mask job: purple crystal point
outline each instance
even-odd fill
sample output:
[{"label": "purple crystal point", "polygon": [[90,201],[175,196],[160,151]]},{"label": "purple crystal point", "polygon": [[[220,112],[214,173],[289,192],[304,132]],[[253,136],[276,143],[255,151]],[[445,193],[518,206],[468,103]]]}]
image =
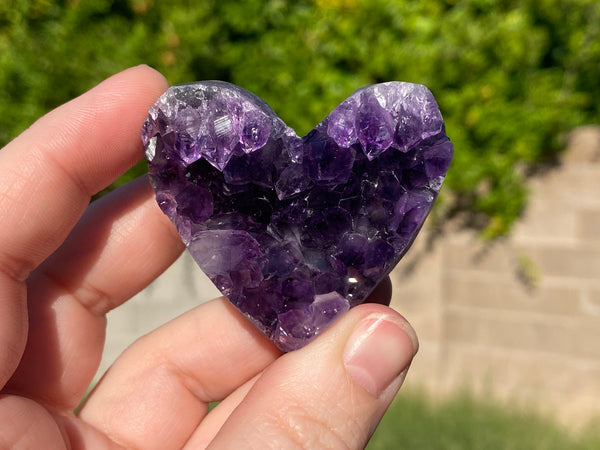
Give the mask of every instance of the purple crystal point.
[{"label": "purple crystal point", "polygon": [[378,99],[367,92],[363,92],[361,98],[362,104],[355,119],[355,126],[357,130],[358,138],[363,148],[368,159],[372,160],[388,149],[393,141],[393,119],[390,113],[380,105]]},{"label": "purple crystal point", "polygon": [[225,296],[268,337],[285,352],[299,348],[316,337],[350,308],[363,302],[382,278],[392,270],[415,238],[435,200],[451,160],[454,149],[444,131],[443,120],[433,96],[425,86],[395,81],[366,87],[352,94],[306,136],[300,139],[260,98],[232,84],[211,81],[172,86],[151,108],[142,132],[151,181],[159,206],[173,222],[194,259]]}]

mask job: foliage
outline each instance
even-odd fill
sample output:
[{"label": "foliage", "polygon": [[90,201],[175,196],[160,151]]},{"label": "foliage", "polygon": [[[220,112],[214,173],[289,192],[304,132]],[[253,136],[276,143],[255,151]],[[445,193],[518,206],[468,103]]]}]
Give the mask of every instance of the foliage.
[{"label": "foliage", "polygon": [[476,399],[468,393],[457,394],[441,402],[434,402],[423,393],[412,391],[400,394],[387,412],[367,447],[367,450],[406,449],[446,450],[450,449],[523,450],[539,449],[552,450],[590,450],[600,448],[600,435],[597,428],[589,427],[577,433],[567,431],[554,422],[531,411],[502,406],[489,400]]},{"label": "foliage", "polygon": [[[469,225],[478,226],[488,237],[506,233],[526,201],[525,177],[560,151],[562,134],[581,123],[600,123],[600,4],[595,0],[428,0],[419,2],[384,0],[246,0],[156,1],[148,0],[5,0],[0,6],[0,144],[4,144],[44,112],[86,90],[109,75],[134,64],[147,63],[164,73],[172,84],[202,79],[222,79],[241,85],[267,100],[278,114],[303,135],[344,98],[363,85],[389,80],[402,80],[426,84],[434,93],[445,117],[448,133],[455,143],[456,154],[437,213],[438,220],[457,214]],[[141,166],[120,182],[143,171]]]}]

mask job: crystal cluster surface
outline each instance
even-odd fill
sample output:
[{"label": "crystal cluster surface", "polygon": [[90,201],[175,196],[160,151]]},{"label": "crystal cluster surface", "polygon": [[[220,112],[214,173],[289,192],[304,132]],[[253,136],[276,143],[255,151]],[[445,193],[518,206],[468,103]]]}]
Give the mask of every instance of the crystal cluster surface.
[{"label": "crystal cluster surface", "polygon": [[434,202],[452,158],[453,147],[445,133],[443,119],[431,92],[422,85],[400,82],[381,83],[358,90],[336,108],[306,136],[300,138],[260,98],[230,83],[211,81],[173,86],[152,106],[142,132],[151,181],[159,206],[171,220],[197,263],[222,293],[284,352],[304,346],[350,308],[363,302],[382,278],[389,273],[413,242]]}]

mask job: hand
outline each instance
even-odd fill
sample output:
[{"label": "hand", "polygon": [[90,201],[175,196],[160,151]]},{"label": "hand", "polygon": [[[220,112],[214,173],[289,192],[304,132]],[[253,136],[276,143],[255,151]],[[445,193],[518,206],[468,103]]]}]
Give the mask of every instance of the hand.
[{"label": "hand", "polygon": [[[91,195],[104,188],[139,159],[142,152],[139,133],[149,107],[168,86],[163,76],[142,65],[113,76],[85,94],[49,113],[0,151],[0,401],[0,448],[52,449],[109,448],[171,449],[180,448],[362,448],[400,387],[418,344],[414,332],[403,318],[385,305],[370,303],[354,308],[306,348],[284,355],[222,298],[203,304],[138,340],[118,359],[94,389],[77,415],[73,412],[88,388],[101,359],[107,313],[140,291],[176,259],[183,247],[173,227],[157,206],[145,176],[87,206]],[[389,280],[373,295],[373,301],[390,302]],[[208,414],[208,402],[223,401]]]}]

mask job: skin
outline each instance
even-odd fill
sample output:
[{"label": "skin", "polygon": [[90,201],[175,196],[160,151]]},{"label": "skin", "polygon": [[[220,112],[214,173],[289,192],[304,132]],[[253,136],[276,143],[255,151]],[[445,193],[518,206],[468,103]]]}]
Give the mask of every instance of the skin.
[{"label": "skin", "polygon": [[[158,72],[141,65],[111,77],[88,92],[44,116],[0,152],[0,440],[0,449],[96,449],[129,448],[152,449],[207,448],[363,448],[401,385],[418,345],[415,333],[404,318],[388,307],[392,287],[387,278],[370,297],[371,302],[354,308],[316,340],[300,350],[283,355],[223,298],[207,302],[143,337],[129,347],[102,378],[77,414],[73,413],[89,385],[100,362],[105,335],[106,314],[149,284],[177,258],[184,248],[171,224],[158,208],[145,176],[89,205],[90,197],[108,185],[141,158],[140,129],[150,106],[169,85]],[[221,404],[208,414],[208,403],[219,400]]]}]

